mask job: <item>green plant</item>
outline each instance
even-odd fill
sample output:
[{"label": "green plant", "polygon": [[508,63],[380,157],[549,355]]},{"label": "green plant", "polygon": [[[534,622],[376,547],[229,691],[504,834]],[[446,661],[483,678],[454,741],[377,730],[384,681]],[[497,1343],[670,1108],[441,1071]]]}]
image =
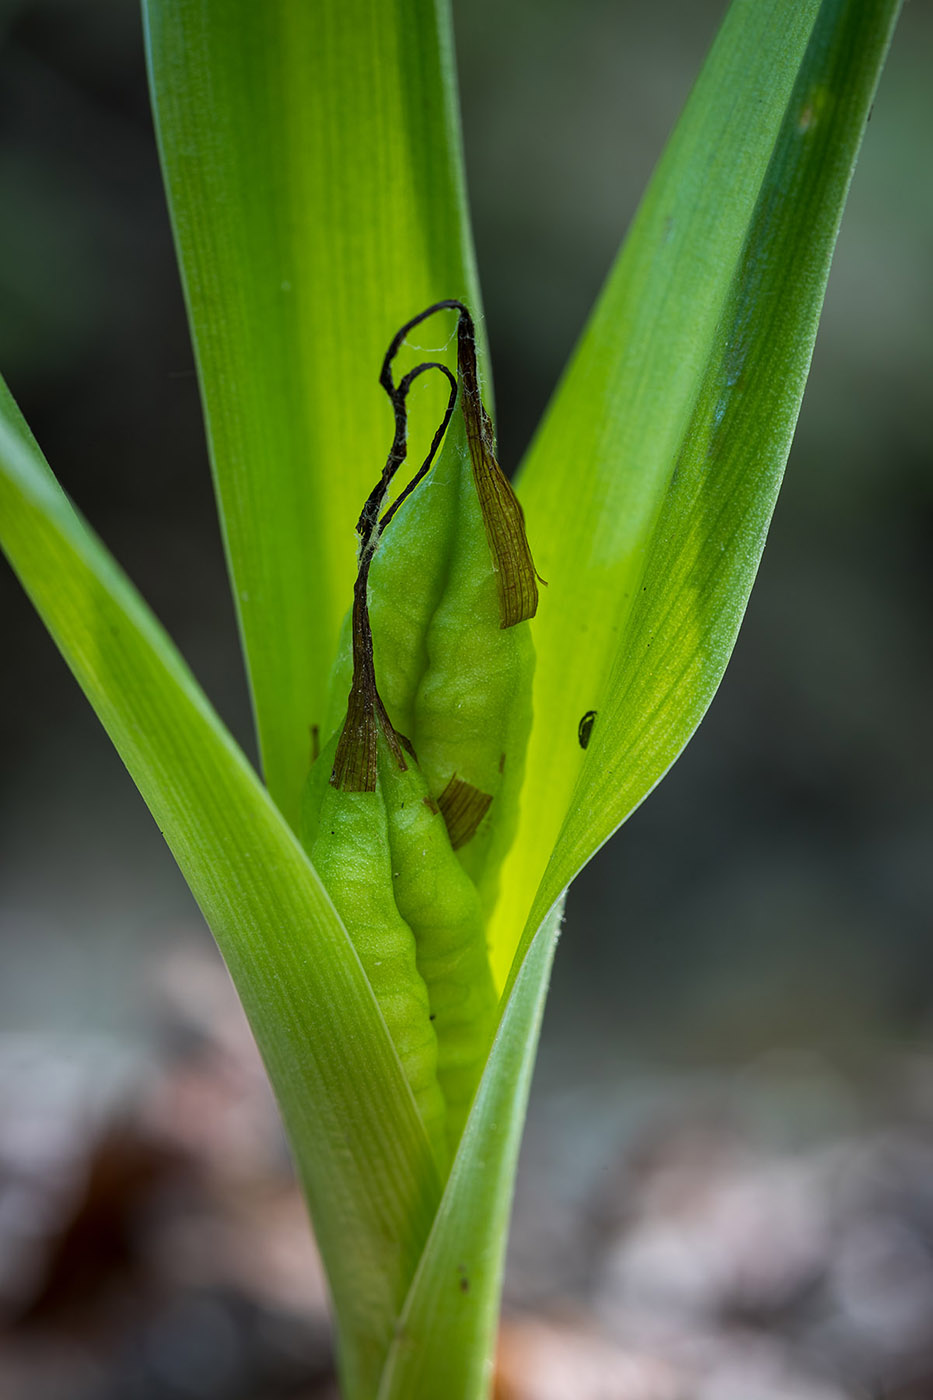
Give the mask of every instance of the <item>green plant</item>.
[{"label": "green plant", "polygon": [[[796,420],[842,205],[897,8],[896,0],[735,0],[595,311],[517,479],[535,562],[548,584],[533,622],[503,631],[488,622],[496,585],[464,451],[470,425],[454,417],[437,466],[390,525],[367,594],[388,716],[431,766],[417,711],[428,629],[442,642],[441,699],[455,706],[467,653],[482,652],[490,728],[511,734],[501,752],[519,752],[528,715],[504,699],[531,670],[521,628],[534,636],[533,711],[514,838],[507,847],[509,795],[494,796],[490,842],[504,859],[497,884],[437,835],[429,864],[440,892],[425,901],[416,878],[395,892],[375,867],[360,881],[359,833],[320,837],[324,802],[354,825],[362,796],[319,781],[300,845],[303,794],[334,762],[327,747],[309,781],[310,725],[335,738],[348,688],[346,638],[330,699],[331,665],[354,588],[353,528],[394,432],[375,375],[396,329],[441,299],[480,309],[461,173],[449,17],[441,0],[325,0],[314,6],[223,0],[146,0],[145,18],[157,129],[198,360],[212,462],[259,733],[266,786],[260,783],[150,613],[62,494],[6,390],[0,400],[0,530],[5,550],[126,763],[189,881],[231,969],[281,1104],[333,1293],[347,1399],[484,1395],[488,1380],[512,1178],[563,893],[572,877],[660,779],[688,740],[719,684],[753,580]],[[370,900],[366,920],[411,926],[461,895],[481,907],[499,1006],[490,1017],[473,938],[476,1042],[485,1061],[462,1133],[449,1114],[432,1142],[397,1046],[427,1004],[384,1012],[397,983],[365,962],[359,900]],[[444,406],[430,387],[412,409],[412,462],[421,461]],[[406,839],[400,794],[381,790],[387,851]],[[408,783],[423,807],[421,768],[383,762],[384,783]],[[503,694],[492,694],[493,654],[505,654]]]}]

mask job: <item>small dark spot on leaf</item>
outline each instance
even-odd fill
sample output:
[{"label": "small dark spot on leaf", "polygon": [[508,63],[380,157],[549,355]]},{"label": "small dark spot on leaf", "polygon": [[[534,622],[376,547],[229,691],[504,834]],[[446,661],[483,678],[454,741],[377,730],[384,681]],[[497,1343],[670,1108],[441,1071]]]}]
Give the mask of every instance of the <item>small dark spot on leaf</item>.
[{"label": "small dark spot on leaf", "polygon": [[430,1013],[429,1016],[429,1020],[432,1022],[436,1020],[436,1013]]},{"label": "small dark spot on leaf", "polygon": [[506,754],[503,752],[500,756],[498,767],[499,772],[501,775],[504,771],[506,759]]},{"label": "small dark spot on leaf", "polygon": [[581,718],[578,725],[578,740],[581,748],[585,750],[588,746],[597,714],[596,710],[588,710]]}]

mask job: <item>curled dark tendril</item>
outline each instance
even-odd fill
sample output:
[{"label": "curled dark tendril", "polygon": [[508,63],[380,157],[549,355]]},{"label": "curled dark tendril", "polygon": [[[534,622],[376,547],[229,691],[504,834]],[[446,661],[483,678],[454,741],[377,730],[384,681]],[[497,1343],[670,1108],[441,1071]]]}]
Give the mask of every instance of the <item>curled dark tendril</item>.
[{"label": "curled dark tendril", "polygon": [[[402,771],[407,767],[404,751],[412,746],[392,726],[376,686],[372,636],[367,599],[370,567],[383,532],[401,506],[431,469],[455,408],[458,391],[457,379],[445,364],[426,361],[405,374],[396,386],[390,367],[404,339],[405,329],[394,339],[384,359],[379,381],[391,400],[395,421],[394,437],[382,473],[364,505],[356,527],[360,539],[358,571],[354,589],[352,621],[353,675],[345,723],[338,743],[330,783],[344,791],[376,791],[378,728],[382,730],[391,753]],[[441,372],[449,382],[448,403],[425,458],[417,472],[386,512],[379,518],[392,482],[408,453],[408,393],[416,380],[431,369]]]},{"label": "curled dark tendril", "polygon": [[[412,746],[394,730],[377,690],[367,596],[370,567],[384,530],[430,470],[454,412],[458,394],[458,380],[446,365],[434,360],[417,365],[396,383],[391,366],[410,331],[443,309],[457,311],[459,390],[475,485],[495,572],[501,627],[507,628],[534,615],[538,602],[537,578],[527,541],[521,507],[496,459],[493,426],[482,402],[478,378],[475,325],[468,308],[456,298],[436,302],[403,325],[389,343],[378,380],[392,403],[395,425],[393,441],[379,479],[363,506],[357,525],[360,547],[352,616],[353,675],[346,720],[337,747],[330,783],[345,791],[375,791],[379,727],[400,769],[407,767],[403,750]],[[381,515],[391,485],[408,452],[408,394],[414,382],[430,369],[444,374],[449,382],[448,404],[423,463],[407,485]]]},{"label": "curled dark tendril", "polygon": [[544,582],[535,569],[527,539],[522,508],[496,457],[493,425],[482,402],[478,374],[475,324],[467,307],[460,300],[450,299],[435,303],[403,326],[390,344],[380,381],[391,395],[391,362],[409,332],[427,318],[442,310],[455,310],[458,314],[458,370],[461,392],[461,404],[477,494],[495,571],[501,627],[508,628],[535,615],[538,601],[537,581]]},{"label": "curled dark tendril", "polygon": [[[379,382],[386,390],[392,404],[395,421],[395,434],[387,459],[379,480],[365,503],[356,527],[361,543],[361,556],[368,548],[372,553],[382,531],[404,499],[408,497],[430,469],[454,411],[458,391],[457,380],[447,366],[439,362],[424,362],[408,372],[396,386],[392,381],[390,363],[387,356]],[[448,379],[450,391],[446,410],[432,441],[428,454],[415,476],[380,522],[379,515],[391,484],[399,468],[407,457],[407,441],[408,423],[407,398],[411,387],[417,378],[431,370],[439,371]]]}]

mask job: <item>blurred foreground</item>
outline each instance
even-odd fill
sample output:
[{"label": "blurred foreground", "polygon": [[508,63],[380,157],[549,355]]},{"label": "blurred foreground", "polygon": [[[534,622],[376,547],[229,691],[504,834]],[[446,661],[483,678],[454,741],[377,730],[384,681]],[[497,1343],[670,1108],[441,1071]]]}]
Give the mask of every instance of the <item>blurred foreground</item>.
[{"label": "blurred foreground", "polygon": [[[564,1104],[555,1085],[534,1101],[518,1198],[495,1400],[926,1400],[933,1395],[933,1058],[900,1058],[847,1078],[815,1060],[786,1057],[716,1079],[608,1075]],[[304,1400],[336,1396],[324,1282],[292,1176],[274,1105],[238,1004],[217,957],[179,946],[151,978],[149,1052],[133,1053],[104,1038],[9,1036],[0,1041],[0,1395],[9,1400]]]}]

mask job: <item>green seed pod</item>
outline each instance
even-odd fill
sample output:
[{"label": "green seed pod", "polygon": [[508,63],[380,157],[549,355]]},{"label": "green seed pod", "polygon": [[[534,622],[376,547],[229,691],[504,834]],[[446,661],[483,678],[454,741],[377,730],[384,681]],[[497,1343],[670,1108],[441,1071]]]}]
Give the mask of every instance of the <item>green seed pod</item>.
[{"label": "green seed pod", "polygon": [[[301,838],[316,869],[352,939],[381,1010],[422,1117],[441,1170],[448,1160],[445,1136],[446,1108],[438,1079],[438,1045],[425,981],[418,968],[415,936],[400,911],[393,894],[393,857],[384,794],[380,782],[374,792],[344,792],[329,783],[339,736],[335,733],[312,768],[304,794]],[[384,772],[396,766],[384,741],[379,744]]]},{"label": "green seed pod", "polygon": [[404,772],[388,763],[380,780],[385,797],[396,906],[415,936],[417,967],[426,984],[438,1050],[437,1075],[447,1108],[447,1140],[452,1154],[459,1140],[492,1037],[498,1005],[486,948],[484,921],[476,889],[453,854],[445,822],[416,763],[410,763]]},{"label": "green seed pod", "polygon": [[525,537],[520,507],[494,458],[491,425],[479,398],[472,324],[463,307],[453,304],[461,313],[459,355],[461,385],[460,408],[448,432],[441,457],[423,488],[402,507],[373,561],[369,597],[380,691],[396,726],[410,738],[431,791],[450,824],[451,838],[463,867],[478,886],[485,914],[494,904],[501,864],[514,836],[529,732],[534,652],[527,620],[537,607],[536,577]]},{"label": "green seed pod", "polygon": [[[527,623],[537,604],[537,588],[518,503],[494,459],[491,425],[479,399],[472,321],[460,303],[441,303],[459,311],[460,409],[435,472],[425,481],[453,413],[459,385],[445,366],[419,365],[395,385],[390,365],[413,320],[390,345],[380,380],[396,411],[396,434],[384,469],[360,516],[359,574],[333,673],[324,751],[312,767],[305,793],[301,838],[359,953],[440,1161],[457,1146],[496,1024],[497,999],[485,942],[485,911],[493,900],[498,869],[512,836],[531,715],[530,688],[533,655]],[[421,372],[441,369],[452,386],[445,418],[418,473],[381,516],[390,484],[407,451],[407,391]]]},{"label": "green seed pod", "polygon": [[[495,898],[499,869],[515,833],[526,748],[531,726],[531,679],[535,660],[528,622],[501,629],[497,581],[476,496],[468,453],[461,452],[453,465],[456,474],[457,530],[448,555],[448,570],[424,634],[425,665],[415,695],[409,734],[432,793],[450,818],[456,811],[461,820],[451,826],[451,838],[464,868],[477,885],[487,914]],[[371,607],[375,626],[383,619],[383,595],[374,576]],[[455,781],[469,785],[476,798],[453,807]],[[386,704],[393,691],[386,675]]]},{"label": "green seed pod", "polygon": [[[535,655],[527,621],[502,629],[496,576],[476,494],[463,424],[452,424],[441,457],[424,487],[399,512],[373,560],[369,583],[369,604],[379,689],[396,729],[410,739],[431,793],[449,815],[444,796],[454,778],[467,785],[477,796],[451,834],[461,864],[478,886],[486,915],[495,900],[499,870],[514,836],[532,713],[530,698]],[[353,667],[350,619],[344,625],[332,679],[327,725],[341,723]]]}]

